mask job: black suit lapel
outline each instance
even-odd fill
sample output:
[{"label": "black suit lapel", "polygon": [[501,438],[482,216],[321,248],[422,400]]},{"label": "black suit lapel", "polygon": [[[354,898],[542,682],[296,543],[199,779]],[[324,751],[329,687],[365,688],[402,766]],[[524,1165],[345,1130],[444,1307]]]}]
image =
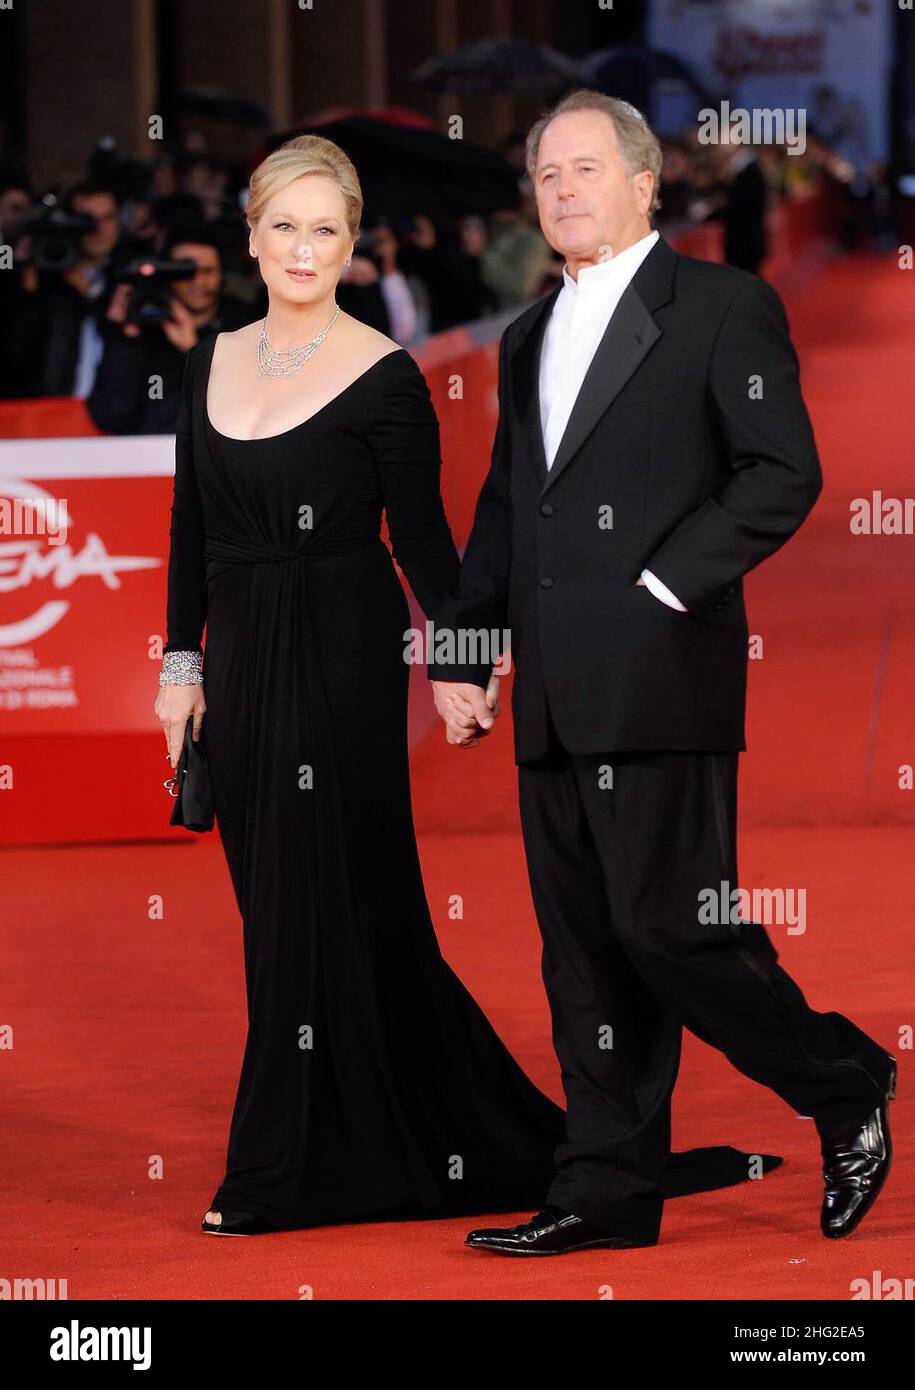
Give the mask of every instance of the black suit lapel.
[{"label": "black suit lapel", "polygon": [[518,426],[525,461],[532,465],[541,481],[547,477],[547,469],[540,412],[539,389],[540,362],[544,333],[554,304],[561,290],[561,284],[542,300],[523,339],[514,352],[511,365],[512,379],[512,397],[516,404]]},{"label": "black suit lapel", "polygon": [[620,299],[587,371],[543,487],[544,492],[554,483],[661,334],[631,283]]},{"label": "black suit lapel", "polygon": [[672,298],[677,254],[662,235],[640,266],[620,300],[590,364],[558,448],[551,470],[547,470],[540,416],[539,393],[539,372],[543,335],[560,287],[547,296],[515,354],[513,365],[513,392],[518,405],[519,424],[526,455],[533,460],[545,492],[562,472],[662,333],[652,317],[654,311]]}]

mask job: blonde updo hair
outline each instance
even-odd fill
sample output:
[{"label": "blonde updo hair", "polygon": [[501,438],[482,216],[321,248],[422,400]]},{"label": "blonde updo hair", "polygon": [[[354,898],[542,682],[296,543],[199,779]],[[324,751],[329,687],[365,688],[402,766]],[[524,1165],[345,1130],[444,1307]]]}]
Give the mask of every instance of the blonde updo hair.
[{"label": "blonde updo hair", "polygon": [[358,237],[363,206],[363,197],[357,172],[351,160],[336,143],[318,135],[301,135],[288,140],[259,164],[250,177],[246,218],[250,228],[254,230],[269,200],[286,186],[303,175],[319,175],[331,179],[340,190],[344,200],[348,230],[354,240]]}]

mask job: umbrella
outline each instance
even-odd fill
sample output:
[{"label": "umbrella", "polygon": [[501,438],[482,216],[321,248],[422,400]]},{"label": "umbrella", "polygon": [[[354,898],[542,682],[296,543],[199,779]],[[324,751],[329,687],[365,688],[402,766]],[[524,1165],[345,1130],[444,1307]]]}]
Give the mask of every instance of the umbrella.
[{"label": "umbrella", "polygon": [[605,93],[630,102],[650,118],[655,115],[655,107],[659,98],[681,100],[698,107],[709,103],[713,99],[685,62],[675,55],[662,50],[635,45],[621,45],[597,51],[580,61],[580,70],[588,85]]},{"label": "umbrella", "polygon": [[176,107],[179,112],[187,112],[254,128],[269,128],[272,122],[269,111],[263,106],[223,88],[208,86],[197,86],[182,89],[177,95]]},{"label": "umbrella", "polygon": [[336,121],[356,116],[362,116],[396,125],[425,128],[436,128],[434,119],[407,107],[345,106],[326,107],[301,118],[295,124],[302,130],[316,129]]},{"label": "umbrella", "polygon": [[[461,140],[452,140],[437,130],[401,126],[363,116],[352,116],[323,125],[313,131],[339,144],[357,167],[368,216],[405,218],[422,212],[434,219],[446,219],[518,206],[519,199],[517,173],[500,154]],[[268,149],[274,149],[293,136],[310,132],[299,128],[269,137]]]},{"label": "umbrella", "polygon": [[446,55],[430,58],[413,72],[413,81],[436,91],[514,93],[562,88],[581,83],[578,65],[555,49],[523,39],[499,37],[487,39],[461,46]]}]

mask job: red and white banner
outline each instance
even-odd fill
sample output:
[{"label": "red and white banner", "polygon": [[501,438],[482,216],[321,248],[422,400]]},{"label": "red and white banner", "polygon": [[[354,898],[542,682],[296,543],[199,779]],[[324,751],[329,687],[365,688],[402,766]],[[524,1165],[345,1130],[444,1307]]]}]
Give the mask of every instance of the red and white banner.
[{"label": "red and white banner", "polygon": [[0,728],[4,733],[115,732],[149,731],[150,705],[163,635],[168,526],[174,464],[174,438],[166,437],[49,439],[0,443]]}]

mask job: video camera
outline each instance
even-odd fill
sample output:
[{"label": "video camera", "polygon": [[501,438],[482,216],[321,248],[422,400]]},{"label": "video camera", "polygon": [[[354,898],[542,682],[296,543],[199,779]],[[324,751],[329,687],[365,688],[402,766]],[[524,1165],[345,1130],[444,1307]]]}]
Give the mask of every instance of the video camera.
[{"label": "video camera", "polygon": [[4,228],[4,237],[13,244],[21,237],[28,235],[31,239],[31,260],[39,271],[61,273],[73,267],[78,261],[81,238],[95,227],[95,219],[87,214],[68,211],[60,206],[57,195],[48,192],[37,204]]},{"label": "video camera", "polygon": [[132,287],[129,302],[127,321],[141,327],[156,326],[170,317],[173,281],[191,279],[197,273],[197,264],[193,259],[158,260],[148,256],[129,262],[115,271],[112,278],[114,285],[125,283]]}]

